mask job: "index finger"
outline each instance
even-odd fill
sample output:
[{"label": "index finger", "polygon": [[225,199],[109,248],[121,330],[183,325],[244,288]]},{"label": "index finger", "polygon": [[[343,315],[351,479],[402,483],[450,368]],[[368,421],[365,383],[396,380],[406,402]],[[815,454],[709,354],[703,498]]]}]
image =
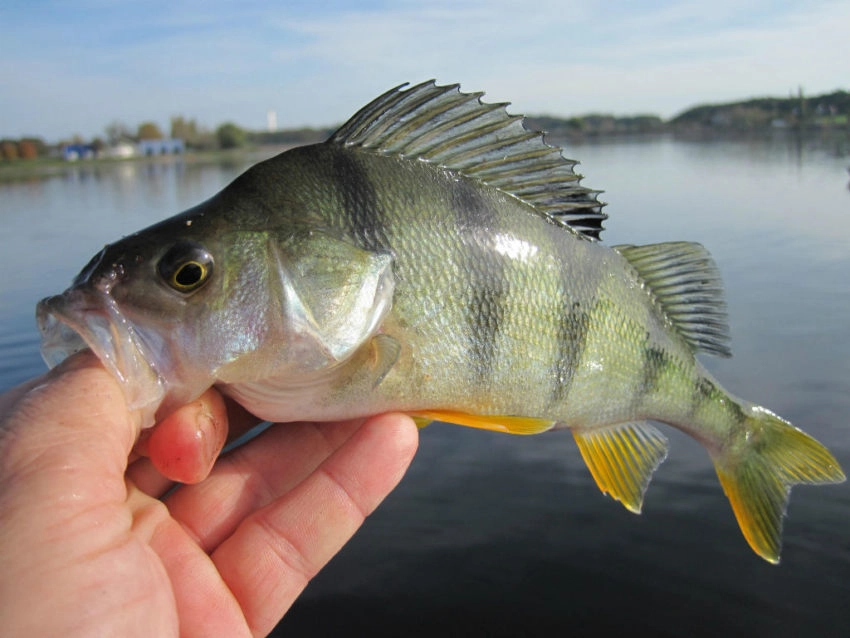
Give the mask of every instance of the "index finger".
[{"label": "index finger", "polygon": [[212,557],[224,580],[240,604],[254,635],[267,635],[312,578],[342,547],[389,492],[398,484],[414,455],[418,440],[417,429],[409,417],[398,414],[387,414],[368,419],[353,435],[309,476],[283,496],[251,515],[213,552]]}]

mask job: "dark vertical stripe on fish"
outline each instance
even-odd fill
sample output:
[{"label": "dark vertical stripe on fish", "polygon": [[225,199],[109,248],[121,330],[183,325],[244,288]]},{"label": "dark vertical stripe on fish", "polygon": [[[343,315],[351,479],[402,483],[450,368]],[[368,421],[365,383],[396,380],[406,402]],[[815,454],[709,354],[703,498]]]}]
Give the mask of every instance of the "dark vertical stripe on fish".
[{"label": "dark vertical stripe on fish", "polygon": [[691,399],[689,418],[691,418],[701,409],[712,402],[716,408],[721,408],[726,414],[729,421],[740,425],[744,423],[747,418],[741,406],[729,396],[719,387],[709,379],[701,378],[696,383]]},{"label": "dark vertical stripe on fish", "polygon": [[462,269],[468,281],[465,312],[466,332],[468,339],[468,365],[474,385],[478,387],[487,387],[497,362],[498,340],[505,318],[508,287],[505,271],[507,259],[492,250],[493,235],[498,231],[498,215],[487,198],[483,197],[479,189],[465,179],[460,179],[450,192],[451,202],[459,233],[459,240],[464,245]]},{"label": "dark vertical stripe on fish", "polygon": [[725,403],[727,410],[730,414],[730,418],[739,426],[743,425],[747,418],[741,406],[737,402],[730,399],[726,399]]},{"label": "dark vertical stripe on fish", "polygon": [[711,380],[704,378],[699,378],[696,383],[692,393],[688,418],[690,419],[705,405],[716,398],[717,386]]},{"label": "dark vertical stripe on fish", "polygon": [[[644,349],[643,356],[643,377],[634,397],[632,407],[633,411],[638,410],[643,404],[646,398],[657,391],[659,382],[673,364],[673,363],[666,351],[662,348],[647,345]],[[647,343],[650,337],[647,333]]]},{"label": "dark vertical stripe on fish", "polygon": [[563,403],[566,399],[577,367],[583,354],[589,329],[589,319],[590,313],[582,307],[577,300],[570,305],[567,299],[567,288],[563,288],[563,294],[565,299],[562,312],[559,318],[557,332],[557,352],[556,359],[551,371],[552,385],[550,404],[553,408]]},{"label": "dark vertical stripe on fish", "polygon": [[348,226],[348,230],[361,244],[366,250],[381,251],[387,248],[385,229],[385,216],[378,199],[373,181],[353,152],[346,150],[339,150],[334,155],[332,164],[333,170],[333,177],[342,200],[345,213],[345,222]]},{"label": "dark vertical stripe on fish", "polygon": [[496,285],[474,290],[467,311],[468,324],[470,337],[469,349],[470,365],[477,386],[485,386],[491,377],[492,371],[496,364],[498,336],[504,320],[504,290],[503,286]]},{"label": "dark vertical stripe on fish", "polygon": [[452,207],[455,212],[455,218],[461,233],[483,234],[483,238],[468,237],[469,240],[479,243],[491,241],[493,233],[497,231],[498,221],[498,214],[490,201],[482,196],[480,185],[474,184],[468,178],[458,177],[449,192]]}]

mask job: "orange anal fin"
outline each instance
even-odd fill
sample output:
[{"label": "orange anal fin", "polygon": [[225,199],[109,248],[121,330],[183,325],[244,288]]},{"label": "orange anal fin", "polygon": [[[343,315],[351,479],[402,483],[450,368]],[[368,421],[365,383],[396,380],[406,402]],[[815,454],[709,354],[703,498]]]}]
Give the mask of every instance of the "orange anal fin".
[{"label": "orange anal fin", "polygon": [[667,439],[648,422],[619,424],[612,426],[589,429],[574,429],[573,433],[581,454],[600,490],[609,494],[634,513],[640,513],[644,494],[654,471],[667,456]]},{"label": "orange anal fin", "polygon": [[479,415],[447,410],[425,410],[410,413],[414,420],[419,419],[426,421],[440,421],[470,427],[487,430],[520,435],[527,435],[536,434],[551,429],[555,422],[537,418],[500,415]]}]

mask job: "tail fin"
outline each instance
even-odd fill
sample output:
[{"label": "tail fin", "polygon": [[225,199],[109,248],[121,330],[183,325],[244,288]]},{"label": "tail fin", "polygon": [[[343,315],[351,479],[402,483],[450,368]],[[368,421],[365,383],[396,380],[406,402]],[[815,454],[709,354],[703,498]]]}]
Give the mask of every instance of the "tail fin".
[{"label": "tail fin", "polygon": [[822,444],[766,409],[753,407],[746,426],[746,437],[737,445],[733,443],[714,455],[715,468],[725,493],[730,502],[742,532],[752,549],[764,559],[775,564],[779,562],[782,520],[786,508],[791,486],[798,483],[822,484],[843,482],[845,477],[835,458]]}]

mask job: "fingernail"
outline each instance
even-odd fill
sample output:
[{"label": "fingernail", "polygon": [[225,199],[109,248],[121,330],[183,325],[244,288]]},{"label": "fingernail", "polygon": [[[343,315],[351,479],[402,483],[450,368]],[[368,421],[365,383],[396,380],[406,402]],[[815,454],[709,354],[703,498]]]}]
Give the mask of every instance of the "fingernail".
[{"label": "fingernail", "polygon": [[213,465],[221,449],[218,433],[218,429],[217,424],[210,414],[202,411],[197,418],[198,433],[202,440],[202,448],[207,464],[208,469]]}]

